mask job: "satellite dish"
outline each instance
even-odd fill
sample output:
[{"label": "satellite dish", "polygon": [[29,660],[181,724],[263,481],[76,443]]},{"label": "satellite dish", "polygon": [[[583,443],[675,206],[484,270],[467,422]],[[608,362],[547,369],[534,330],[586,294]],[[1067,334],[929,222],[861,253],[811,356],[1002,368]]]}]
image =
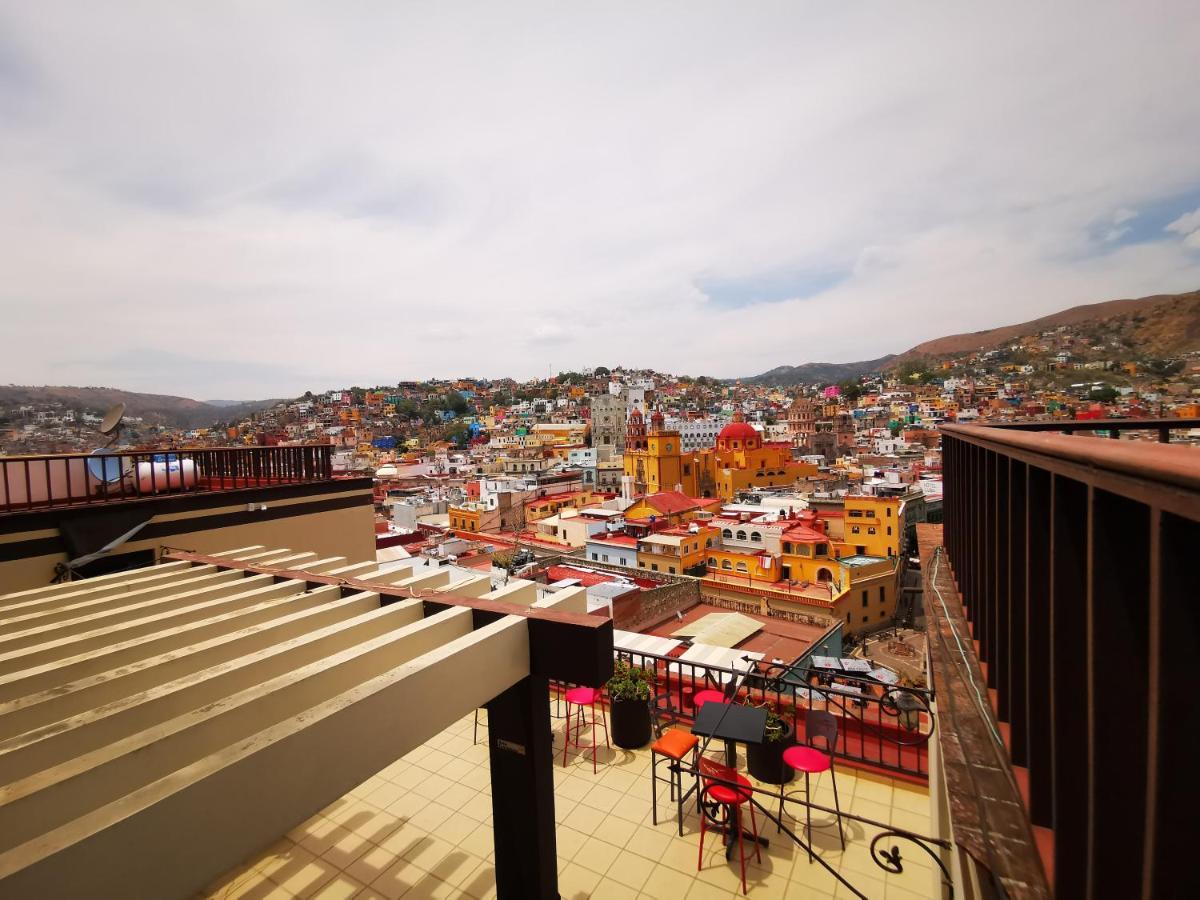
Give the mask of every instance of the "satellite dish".
[{"label": "satellite dish", "polygon": [[111,446],[118,438],[126,407],[124,403],[118,403],[107,410],[98,428],[100,432],[111,437],[106,447]]}]

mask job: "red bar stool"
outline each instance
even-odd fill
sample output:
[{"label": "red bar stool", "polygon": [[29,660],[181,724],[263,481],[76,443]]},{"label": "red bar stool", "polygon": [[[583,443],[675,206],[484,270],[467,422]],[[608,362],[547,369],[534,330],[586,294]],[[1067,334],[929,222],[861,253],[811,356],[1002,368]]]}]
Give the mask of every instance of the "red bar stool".
[{"label": "red bar stool", "polygon": [[706,702],[727,702],[728,699],[722,691],[709,689],[695,693],[692,698],[692,702],[694,709],[698,711]]},{"label": "red bar stool", "polygon": [[[743,894],[747,893],[741,807],[752,799],[752,786],[749,780],[732,768],[704,757],[700,757],[698,763],[703,785],[700,796],[701,820],[698,871],[702,869],[704,838],[711,816],[713,824],[724,829],[735,828],[739,854]],[[752,802],[750,808],[752,831],[755,841],[755,853],[757,860],[761,862],[755,813]],[[709,807],[715,807],[725,810],[723,819],[717,819]]]},{"label": "red bar stool", "polygon": [[[783,762],[805,775],[806,830],[810,839],[809,848],[810,862],[812,858],[811,837],[810,776],[829,770],[832,780],[837,822],[842,848],[846,849],[842,826],[833,756],[837,746],[838,726],[836,717],[826,711],[810,710],[805,714],[806,745],[795,745],[784,751]],[[783,820],[784,786],[780,785],[779,821]],[[826,745],[823,750],[811,745],[819,738]]]},{"label": "red bar stool", "polygon": [[[684,793],[682,787],[682,761],[688,756],[692,756],[691,763],[695,767],[699,740],[697,736],[682,728],[672,728],[665,731],[650,747],[652,760],[652,822],[657,825],[657,791],[659,782],[667,780],[670,786],[670,799],[677,803],[678,834],[682,837],[683,806],[686,797],[696,790],[694,786]],[[659,773],[658,765],[666,761],[668,772],[665,780]]]},{"label": "red bar stool", "polygon": [[[581,733],[590,725],[592,733],[592,754],[594,775],[597,771],[596,755],[597,751],[596,730],[597,716],[596,705],[601,699],[601,692],[598,688],[584,687],[577,687],[566,691],[565,698],[567,706],[565,718],[564,749],[563,767],[566,766],[569,749],[572,744],[582,750],[583,746],[580,740]],[[606,719],[601,705],[599,716],[604,732],[606,747],[610,746],[609,742]],[[584,714],[585,707],[590,708],[590,715]],[[574,708],[574,722],[572,718],[572,707]]]}]

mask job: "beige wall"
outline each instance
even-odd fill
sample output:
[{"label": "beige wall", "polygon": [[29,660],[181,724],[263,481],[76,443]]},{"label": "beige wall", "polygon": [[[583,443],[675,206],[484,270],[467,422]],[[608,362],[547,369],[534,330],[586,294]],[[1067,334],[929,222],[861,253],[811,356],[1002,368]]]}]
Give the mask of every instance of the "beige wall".
[{"label": "beige wall", "polygon": [[[350,561],[373,560],[375,555],[374,520],[373,508],[369,502],[360,506],[271,519],[255,517],[255,513],[246,512],[246,504],[158,516],[152,522],[176,521],[198,518],[198,530],[178,533],[162,539],[132,540],[120,548],[121,554],[149,549],[158,553],[164,546],[202,553],[214,553],[234,547],[258,545],[316,552],[317,558],[343,556]],[[0,562],[0,594],[43,586],[53,581],[55,564],[68,561],[65,553]],[[244,516],[244,523],[222,528],[203,528],[204,517],[237,512]],[[0,536],[3,541],[21,541],[56,535],[55,529]],[[270,508],[348,495],[335,491],[330,493],[306,497],[298,501],[267,502]]]}]

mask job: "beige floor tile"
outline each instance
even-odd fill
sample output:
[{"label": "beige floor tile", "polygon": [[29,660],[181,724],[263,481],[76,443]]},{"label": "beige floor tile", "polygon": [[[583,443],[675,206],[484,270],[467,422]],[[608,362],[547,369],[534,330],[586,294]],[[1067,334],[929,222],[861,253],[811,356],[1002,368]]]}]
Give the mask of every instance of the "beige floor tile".
[{"label": "beige floor tile", "polygon": [[694,881],[686,896],[686,900],[731,900],[735,895],[728,889],[699,881]]},{"label": "beige floor tile", "polygon": [[570,861],[579,850],[591,837],[564,825],[560,825],[556,830],[556,844],[557,854],[560,861]]},{"label": "beige floor tile", "polygon": [[620,848],[625,846],[633,834],[639,830],[638,826],[631,822],[612,816],[606,816],[593,833],[594,837]]},{"label": "beige floor tile", "polygon": [[480,858],[464,851],[460,848],[455,848],[439,862],[429,868],[430,874],[453,886],[460,886],[484,861]]},{"label": "beige floor tile", "polygon": [[480,900],[491,900],[496,897],[495,876],[494,866],[490,863],[483,862],[459,886],[464,895]]},{"label": "beige floor tile", "polygon": [[407,892],[426,876],[426,873],[406,860],[400,860],[368,886],[390,900],[396,900]]},{"label": "beige floor tile", "polygon": [[687,874],[669,866],[663,865],[657,865],[648,877],[642,888],[643,893],[668,900],[668,898],[681,898],[685,897],[694,880],[691,873]]},{"label": "beige floor tile", "polygon": [[637,900],[640,892],[610,879],[602,879],[590,895],[590,900]]},{"label": "beige floor tile", "polygon": [[657,864],[628,850],[623,850],[617,857],[606,872],[606,876],[636,890],[640,890]]},{"label": "beige floor tile", "polygon": [[315,859],[295,869],[285,867],[272,874],[271,880],[295,896],[301,898],[309,898],[340,873],[338,869],[321,859]]},{"label": "beige floor tile", "polygon": [[377,846],[372,848],[345,867],[344,872],[365,885],[369,885],[400,860],[399,854],[391,849]]},{"label": "beige floor tile", "polygon": [[620,848],[594,838],[589,838],[572,857],[574,862],[599,873],[605,873],[622,852]]},{"label": "beige floor tile", "polygon": [[597,784],[582,798],[581,803],[606,813],[612,810],[625,799],[621,792]]},{"label": "beige floor tile", "polygon": [[343,837],[326,849],[321,855],[324,860],[340,870],[344,870],[357,859],[377,846],[354,832],[346,831]]},{"label": "beige floor tile", "polygon": [[474,855],[484,859],[492,858],[494,851],[494,837],[491,827],[484,825],[478,825],[468,836],[460,841],[458,846]]},{"label": "beige floor tile", "polygon": [[413,792],[430,800],[436,800],[440,802],[440,796],[457,783],[436,773],[430,771],[425,778],[412,787]]},{"label": "beige floor tile", "polygon": [[575,863],[570,863],[559,876],[559,892],[562,900],[586,900],[601,879],[601,875]]},{"label": "beige floor tile", "polygon": [[409,821],[418,827],[430,832],[433,832],[452,815],[454,811],[438,803],[429,802],[410,817]]},{"label": "beige floor tile", "polygon": [[359,894],[366,886],[340,871],[337,875],[312,895],[313,900],[349,900]]},{"label": "beige floor tile", "polygon": [[658,861],[674,839],[674,832],[666,829],[656,829],[644,826],[639,828],[626,842],[626,848],[636,854],[644,857],[653,861]]},{"label": "beige floor tile", "polygon": [[590,836],[606,817],[604,813],[581,804],[574,809],[564,820],[564,824]]}]

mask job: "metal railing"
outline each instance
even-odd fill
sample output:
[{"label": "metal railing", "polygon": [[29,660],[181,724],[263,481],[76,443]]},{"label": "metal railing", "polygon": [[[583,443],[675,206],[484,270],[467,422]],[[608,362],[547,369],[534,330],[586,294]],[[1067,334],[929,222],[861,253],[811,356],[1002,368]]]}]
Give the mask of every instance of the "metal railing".
[{"label": "metal railing", "polygon": [[1200,546],[1200,450],[1183,446],[1038,433],[1051,427],[1111,431],[1193,427],[1197,420],[1129,420],[1015,424],[1005,427],[943,426],[945,545],[973,633],[957,651],[982,661],[997,718],[1008,725],[1006,740],[1012,766],[1020,767],[1030,822],[1052,831],[1052,879],[1056,896],[1154,897],[1171,895],[1193,878],[1194,797],[1200,796],[1200,776],[1192,752],[1200,718],[1194,698],[1195,660],[1200,647],[1200,582],[1192,556]]},{"label": "metal railing", "polygon": [[0,457],[0,513],[70,506],[84,506],[170,494],[225,491],[284,484],[326,481],[332,478],[331,444],[313,445],[133,451],[35,456]]},{"label": "metal railing", "polygon": [[694,721],[693,695],[701,690],[725,690],[728,684],[743,684],[736,697],[736,702],[770,706],[791,726],[796,742],[804,742],[804,717],[808,709],[827,710],[840,718],[837,755],[844,759],[920,779],[928,776],[927,746],[934,729],[933,694],[927,690],[899,685],[884,685],[872,679],[842,673],[827,677],[812,669],[803,677],[789,674],[783,667],[758,663],[755,672],[746,678],[744,671],[648,653],[618,649],[619,658],[652,674],[656,687],[656,713],[685,722]]}]

